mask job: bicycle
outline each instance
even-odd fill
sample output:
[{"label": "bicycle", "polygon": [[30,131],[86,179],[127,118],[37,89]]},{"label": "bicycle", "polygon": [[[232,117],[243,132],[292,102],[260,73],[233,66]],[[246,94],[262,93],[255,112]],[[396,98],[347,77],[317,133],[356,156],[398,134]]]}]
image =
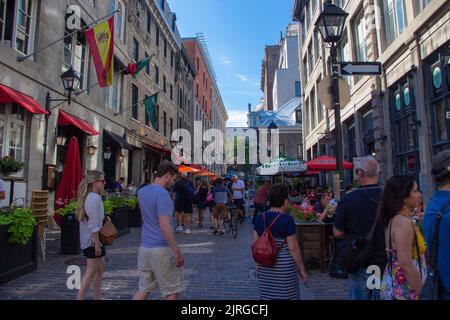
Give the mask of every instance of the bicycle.
[{"label": "bicycle", "polygon": [[230,211],[229,218],[226,220],[224,220],[224,228],[227,233],[231,233],[232,235],[236,240],[237,236],[237,230],[238,220],[237,222],[238,208],[234,205],[230,205],[229,209]]}]

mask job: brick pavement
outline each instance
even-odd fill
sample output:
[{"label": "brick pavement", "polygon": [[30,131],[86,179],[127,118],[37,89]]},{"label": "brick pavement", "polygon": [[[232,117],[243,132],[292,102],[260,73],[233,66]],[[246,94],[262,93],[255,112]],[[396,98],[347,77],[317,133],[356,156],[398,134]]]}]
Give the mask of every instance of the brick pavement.
[{"label": "brick pavement", "polygon": [[[184,270],[186,289],[183,293],[182,298],[188,300],[258,300],[257,282],[254,276],[254,264],[250,253],[251,237],[251,222],[245,222],[239,227],[237,240],[228,234],[221,236],[213,236],[209,228],[200,229],[194,226],[190,235],[178,234],[176,236],[185,257],[185,266]],[[66,271],[69,264],[82,264],[84,260],[79,256],[63,256],[59,254],[59,231],[48,231],[48,254],[45,262],[39,257],[38,269],[34,272],[0,286],[0,299],[29,300],[72,300],[76,298],[76,291],[67,289],[66,282],[68,275]],[[116,240],[112,247],[108,247],[107,267],[102,286],[105,299],[122,300],[131,299],[138,286],[138,273],[136,269],[137,254],[140,238],[140,229],[132,229],[131,233]],[[347,298],[347,289],[345,281],[333,279],[326,274],[311,270],[309,274],[308,288],[302,287],[302,298],[306,300],[317,299],[342,300]],[[159,292],[150,295],[150,299],[161,299]],[[87,299],[93,298],[91,291]]]}]

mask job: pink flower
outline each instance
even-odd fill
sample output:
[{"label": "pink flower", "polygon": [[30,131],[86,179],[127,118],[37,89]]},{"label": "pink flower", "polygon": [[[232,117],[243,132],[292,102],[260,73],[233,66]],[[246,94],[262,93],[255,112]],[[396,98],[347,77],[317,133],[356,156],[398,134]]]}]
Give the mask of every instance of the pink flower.
[{"label": "pink flower", "polygon": [[402,272],[397,272],[396,276],[396,280],[399,285],[403,285],[406,281],[406,278]]}]

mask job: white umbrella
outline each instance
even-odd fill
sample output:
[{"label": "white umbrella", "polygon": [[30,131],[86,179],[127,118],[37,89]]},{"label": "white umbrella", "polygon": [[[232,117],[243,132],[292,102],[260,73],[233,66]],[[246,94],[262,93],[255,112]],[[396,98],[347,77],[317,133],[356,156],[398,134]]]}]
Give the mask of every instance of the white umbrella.
[{"label": "white umbrella", "polygon": [[303,172],[307,171],[307,166],[305,162],[298,160],[293,161],[280,161],[268,163],[264,164],[256,169],[257,174],[263,176],[273,176],[282,174],[293,173]]}]

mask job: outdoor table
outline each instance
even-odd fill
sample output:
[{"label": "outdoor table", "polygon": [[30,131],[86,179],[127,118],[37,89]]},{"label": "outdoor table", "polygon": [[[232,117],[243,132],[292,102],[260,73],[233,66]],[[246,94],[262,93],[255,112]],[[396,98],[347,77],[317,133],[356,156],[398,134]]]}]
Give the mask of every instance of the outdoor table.
[{"label": "outdoor table", "polygon": [[296,223],[296,229],[298,242],[301,250],[303,260],[306,264],[306,261],[312,258],[316,258],[319,260],[321,272],[326,272],[326,224],[322,222],[316,222],[314,223]]}]

